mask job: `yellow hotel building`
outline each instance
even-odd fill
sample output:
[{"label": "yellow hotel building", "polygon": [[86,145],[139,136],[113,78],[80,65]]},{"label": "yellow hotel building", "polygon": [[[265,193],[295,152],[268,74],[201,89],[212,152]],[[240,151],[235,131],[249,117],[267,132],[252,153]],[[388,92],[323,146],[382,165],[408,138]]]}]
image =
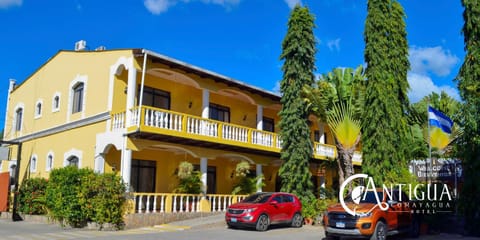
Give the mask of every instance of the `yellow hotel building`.
[{"label": "yellow hotel building", "polygon": [[[176,169],[181,161],[190,161],[201,173],[205,194],[230,194],[235,180],[234,173],[236,164],[241,161],[250,162],[253,175],[264,174],[264,185],[261,191],[275,191],[280,189],[277,173],[281,164],[280,153],[282,142],[278,134],[279,112],[281,108],[279,95],[145,49],[59,51],[20,84],[16,85],[14,80],[10,81],[4,131],[4,140],[22,142],[20,178],[29,177],[48,177],[50,170],[70,165],[93,169],[97,172],[117,172],[134,193],[172,193],[177,184]],[[311,163],[312,179],[317,187],[331,184],[335,170],[327,171],[320,166],[323,160],[335,158],[336,154],[333,137],[327,127],[311,116],[310,120],[314,153]],[[0,169],[4,172],[13,170],[16,166],[16,146],[12,145],[9,159],[3,159]]]}]

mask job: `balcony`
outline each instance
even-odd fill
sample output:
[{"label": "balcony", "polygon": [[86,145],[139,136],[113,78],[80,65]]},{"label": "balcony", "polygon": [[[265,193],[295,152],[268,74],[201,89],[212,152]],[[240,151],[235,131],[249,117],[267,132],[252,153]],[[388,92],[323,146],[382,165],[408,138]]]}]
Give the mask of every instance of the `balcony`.
[{"label": "balcony", "polygon": [[[111,114],[111,130],[116,131],[125,130],[129,133],[137,132],[165,136],[174,137],[208,143],[217,144],[239,148],[260,151],[270,153],[280,153],[282,142],[278,134],[238,125],[213,120],[191,115],[142,105],[141,109],[137,107],[130,110],[129,114],[125,111],[117,113]],[[316,159],[336,158],[336,146],[315,142],[313,152]]]}]

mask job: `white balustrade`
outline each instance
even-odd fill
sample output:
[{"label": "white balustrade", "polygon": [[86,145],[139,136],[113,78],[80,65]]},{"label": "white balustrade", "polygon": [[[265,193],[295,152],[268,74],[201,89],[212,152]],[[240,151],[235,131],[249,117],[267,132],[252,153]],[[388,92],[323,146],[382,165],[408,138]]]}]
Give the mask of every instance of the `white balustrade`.
[{"label": "white balustrade", "polygon": [[315,143],[315,148],[314,150],[316,154],[333,158],[335,157],[335,147],[333,146],[326,145],[317,143],[316,145]]},{"label": "white balustrade", "polygon": [[235,126],[227,124],[224,124],[222,128],[223,138],[229,140],[240,142],[248,142],[248,128],[240,127]]},{"label": "white balustrade", "polygon": [[112,119],[111,128],[113,131],[120,130],[125,128],[125,112],[120,112],[122,113],[117,113],[112,115]]}]

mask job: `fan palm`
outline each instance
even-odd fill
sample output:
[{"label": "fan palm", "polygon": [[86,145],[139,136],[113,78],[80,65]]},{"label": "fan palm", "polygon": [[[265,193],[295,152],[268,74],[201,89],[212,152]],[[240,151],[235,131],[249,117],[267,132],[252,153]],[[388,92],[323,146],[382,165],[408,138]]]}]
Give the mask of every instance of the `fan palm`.
[{"label": "fan palm", "polygon": [[364,85],[365,79],[363,73],[363,67],[360,66],[355,69],[349,68],[337,68],[327,74],[322,75],[313,87],[305,86],[304,89],[305,101],[311,112],[319,118],[319,121],[326,122],[333,133],[338,151],[337,161],[339,180],[339,184],[342,184],[344,180],[353,174],[353,169],[352,158],[360,140],[361,132],[360,114],[361,114],[364,97]]}]

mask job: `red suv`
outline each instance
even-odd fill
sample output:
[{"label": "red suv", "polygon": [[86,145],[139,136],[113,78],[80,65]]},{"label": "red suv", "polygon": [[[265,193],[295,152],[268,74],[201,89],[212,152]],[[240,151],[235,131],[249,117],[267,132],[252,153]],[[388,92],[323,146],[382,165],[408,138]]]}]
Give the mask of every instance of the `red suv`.
[{"label": "red suv", "polygon": [[256,230],[261,231],[266,231],[271,224],[288,224],[293,227],[301,227],[303,224],[303,218],[301,214],[302,205],[298,198],[295,195],[287,193],[256,193],[249,196],[240,202],[230,205],[227,210],[225,217],[226,222],[229,228],[242,227],[255,227]]}]

